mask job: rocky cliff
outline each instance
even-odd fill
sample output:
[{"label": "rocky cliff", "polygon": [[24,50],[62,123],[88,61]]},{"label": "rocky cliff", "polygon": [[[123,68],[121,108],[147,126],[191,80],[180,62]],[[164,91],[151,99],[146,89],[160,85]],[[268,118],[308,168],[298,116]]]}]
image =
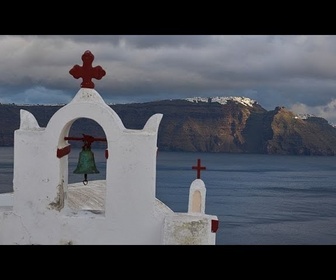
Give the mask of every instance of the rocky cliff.
[{"label": "rocky cliff", "polygon": [[[247,153],[307,155],[336,155],[336,129],[324,119],[316,117],[300,118],[290,111],[283,107],[277,107],[273,110],[267,111],[255,101],[247,98],[235,97],[218,97],[214,98],[196,98],[173,100],[165,100],[153,102],[110,105],[120,117],[126,128],[134,129],[142,129],[149,117],[156,113],[163,113],[163,118],[159,127],[158,144],[159,150],[172,151],[205,152]],[[31,106],[0,104],[0,146],[12,146],[14,142],[14,130],[19,128],[19,109],[25,109],[33,114],[41,127],[45,127],[51,117],[61,106],[35,105]],[[85,119],[76,120],[70,130],[70,136],[80,136],[84,133],[99,137],[105,137],[103,130],[98,124],[91,120]]]}]

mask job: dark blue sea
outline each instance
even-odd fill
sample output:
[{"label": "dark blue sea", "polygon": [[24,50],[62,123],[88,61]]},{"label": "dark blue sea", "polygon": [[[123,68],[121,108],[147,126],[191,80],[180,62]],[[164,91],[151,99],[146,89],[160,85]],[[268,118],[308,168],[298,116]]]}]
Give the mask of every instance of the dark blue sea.
[{"label": "dark blue sea", "polygon": [[[196,177],[196,171],[192,169],[199,158],[206,169],[201,174],[201,178],[204,182],[206,187],[206,214],[217,215],[219,219],[219,227],[216,241],[216,245],[336,245],[336,157],[262,155],[248,154],[163,152],[159,151],[157,159],[157,197],[175,212],[187,212],[189,188],[191,183]],[[11,192],[13,176],[13,147],[0,147],[0,193]],[[104,150],[95,150],[96,165],[101,174],[89,175],[89,180],[104,179],[106,163],[104,156]],[[69,182],[82,181],[81,175],[71,174],[76,167],[80,149],[73,149],[69,157]]]}]

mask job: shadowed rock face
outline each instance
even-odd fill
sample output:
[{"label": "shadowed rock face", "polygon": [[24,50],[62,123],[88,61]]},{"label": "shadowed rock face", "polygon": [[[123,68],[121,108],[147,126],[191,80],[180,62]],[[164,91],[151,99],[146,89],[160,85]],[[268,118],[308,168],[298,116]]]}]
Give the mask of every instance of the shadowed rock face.
[{"label": "shadowed rock face", "polygon": [[[220,104],[216,102],[192,102],[185,100],[164,100],[155,102],[112,105],[110,106],[120,117],[126,128],[133,129],[142,129],[149,118],[156,113],[163,113],[163,118],[159,127],[158,142],[158,149],[164,151],[215,152],[241,153],[287,154],[300,155],[336,155],[336,129],[330,125],[324,118],[310,117],[306,119],[297,118],[292,112],[282,107],[277,107],[269,112],[255,102],[252,107],[229,99],[226,104]],[[40,105],[28,106],[8,105],[0,104],[0,146],[13,146],[14,140],[14,130],[19,129],[20,117],[19,112],[21,108],[31,112],[36,118],[41,127],[45,127],[52,116],[61,106],[44,106]],[[83,133],[92,135],[96,137],[105,137],[104,131],[97,123],[88,119],[80,119],[75,121],[70,131],[70,135],[80,137]],[[107,143],[94,142],[93,148],[98,147],[105,148]],[[81,147],[81,143],[71,142],[73,146]]]}]

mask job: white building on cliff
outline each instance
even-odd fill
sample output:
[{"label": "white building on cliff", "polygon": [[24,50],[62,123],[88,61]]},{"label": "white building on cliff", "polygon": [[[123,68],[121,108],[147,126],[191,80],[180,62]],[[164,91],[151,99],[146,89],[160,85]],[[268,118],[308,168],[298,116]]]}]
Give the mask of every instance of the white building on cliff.
[{"label": "white building on cliff", "polygon": [[[218,216],[205,214],[205,199],[206,191],[204,183],[199,176],[191,183],[189,198],[188,213],[176,213],[156,198],[156,162],[158,129],[163,114],[156,114],[150,117],[142,130],[126,129],[118,115],[104,101],[95,88],[91,78],[100,79],[106,74],[100,66],[91,67],[94,57],[89,50],[82,55],[83,66],[76,65],[69,71],[76,79],[83,78],[80,89],[71,102],[60,109],[52,116],[46,127],[40,127],[34,116],[27,111],[21,110],[19,129],[14,132],[14,166],[13,193],[0,195],[0,244],[142,244],[181,244],[214,245],[218,226]],[[106,137],[106,180],[88,181],[84,178],[83,182],[68,185],[68,155],[72,150],[69,142],[72,138],[68,134],[73,123],[80,118],[88,118],[97,122],[104,130]],[[90,140],[94,139],[83,135],[83,141]]]}]

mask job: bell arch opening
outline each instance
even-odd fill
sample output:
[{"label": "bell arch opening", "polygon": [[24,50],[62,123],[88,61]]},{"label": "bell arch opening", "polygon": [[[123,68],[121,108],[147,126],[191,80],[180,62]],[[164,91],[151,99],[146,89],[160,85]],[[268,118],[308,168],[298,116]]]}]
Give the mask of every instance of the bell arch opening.
[{"label": "bell arch opening", "polygon": [[63,165],[64,171],[63,173],[66,178],[66,192],[65,205],[68,212],[75,213],[83,211],[103,215],[105,214],[106,184],[107,153],[108,149],[107,144],[106,135],[102,127],[94,120],[87,118],[80,118],[73,121],[68,129],[68,133],[65,132],[64,139],[70,146],[69,153],[66,155],[67,163]]}]

